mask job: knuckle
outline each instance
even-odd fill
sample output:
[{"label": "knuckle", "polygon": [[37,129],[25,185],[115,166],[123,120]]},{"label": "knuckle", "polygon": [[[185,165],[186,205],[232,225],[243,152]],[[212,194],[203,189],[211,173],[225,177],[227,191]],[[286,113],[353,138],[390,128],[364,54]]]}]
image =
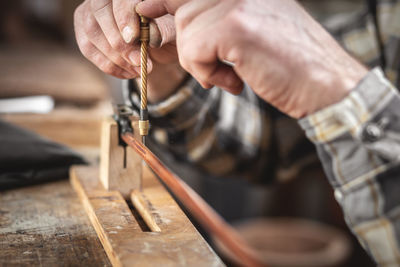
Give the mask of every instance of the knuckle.
[{"label": "knuckle", "polygon": [[112,62],[111,61],[107,61],[102,63],[101,63],[99,67],[104,73],[112,75],[113,74],[117,72],[118,70],[117,66]]},{"label": "knuckle", "polygon": [[178,53],[180,65],[186,70],[189,72],[190,72],[190,65],[188,61],[187,61],[185,57]]},{"label": "knuckle", "polygon": [[187,16],[186,11],[185,13],[183,7],[182,9],[178,9],[176,13],[175,14],[175,21],[176,27],[178,30],[182,30],[187,24],[189,19]]},{"label": "knuckle", "polygon": [[[198,64],[202,62],[201,57],[202,59],[202,51],[204,51],[205,50],[197,49],[199,47],[187,46],[182,50],[182,56],[191,64]],[[193,49],[194,48],[196,49]]]},{"label": "knuckle", "polygon": [[122,52],[125,50],[126,46],[126,45],[121,38],[117,37],[118,36],[114,36],[110,38],[109,41],[112,48],[117,51]]},{"label": "knuckle", "polygon": [[84,3],[80,5],[75,9],[73,16],[74,16],[74,20],[75,22],[81,19],[82,10],[84,5]]},{"label": "knuckle", "polygon": [[94,32],[92,31],[97,31],[98,25],[98,24],[94,17],[90,15],[89,13],[87,17],[83,19],[83,25],[84,31],[88,34]]},{"label": "knuckle", "polygon": [[[132,18],[133,12],[128,10],[134,10],[133,7],[130,6],[133,4],[128,5],[128,7],[127,8],[126,4],[121,4],[126,2],[119,3],[121,2],[118,1],[114,1],[113,4],[113,11],[117,25],[121,26],[123,25],[127,25]],[[132,1],[127,1],[130,2]]]},{"label": "knuckle", "polygon": [[240,11],[236,10],[234,10],[230,12],[225,16],[226,25],[234,27],[237,26],[241,26],[242,24],[240,18]]},{"label": "knuckle", "polygon": [[213,86],[209,84],[208,81],[209,80],[206,80],[201,77],[199,79],[198,77],[198,82],[200,83],[202,87],[208,89],[206,88],[210,88]]},{"label": "knuckle", "polygon": [[208,69],[206,70],[203,69],[203,70],[200,71],[199,69],[197,72],[197,74],[199,78],[204,84],[209,84],[207,83],[211,80],[212,74]]},{"label": "knuckle", "polygon": [[102,48],[102,53],[110,58],[116,57],[114,56],[115,52],[110,46],[105,46],[103,47]]},{"label": "knuckle", "polygon": [[245,58],[244,57],[244,52],[246,49],[246,47],[244,47],[241,45],[237,45],[232,47],[231,47],[227,53],[227,60],[229,60],[232,62],[234,62],[236,68],[240,68],[243,66]]},{"label": "knuckle", "polygon": [[111,0],[90,0],[90,6],[93,13],[99,12],[98,11],[103,9],[109,5],[111,4]]},{"label": "knuckle", "polygon": [[117,65],[122,67],[123,68],[129,68],[130,66],[126,60],[125,60],[121,57],[115,57],[114,59],[113,57],[113,62]]},{"label": "knuckle", "polygon": [[192,60],[192,54],[187,52],[190,49],[185,49],[185,47],[183,47],[180,52],[179,54],[178,52],[179,59],[182,66],[184,68],[187,70],[191,69],[190,68],[190,64]]},{"label": "knuckle", "polygon": [[78,45],[82,53],[85,57],[90,57],[90,56],[92,53],[93,48],[89,40],[85,39],[85,40],[78,41]]},{"label": "knuckle", "polygon": [[227,32],[233,30],[236,32],[242,32],[248,30],[246,27],[250,24],[245,22],[247,21],[242,18],[246,17],[246,14],[243,14],[243,10],[240,5],[227,13],[222,22],[225,27],[227,27]]},{"label": "knuckle", "polygon": [[76,8],[73,15],[74,21],[74,26],[76,31],[78,31],[82,28],[85,28],[86,20],[87,20],[86,15],[89,11],[87,2],[84,2]]}]

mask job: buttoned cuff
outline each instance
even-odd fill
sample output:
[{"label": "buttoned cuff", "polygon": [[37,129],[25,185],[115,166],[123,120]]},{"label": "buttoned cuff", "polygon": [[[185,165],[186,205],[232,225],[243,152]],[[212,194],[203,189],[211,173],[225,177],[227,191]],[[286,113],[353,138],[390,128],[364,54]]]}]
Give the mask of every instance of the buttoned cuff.
[{"label": "buttoned cuff", "polygon": [[350,133],[356,142],[360,142],[370,148],[391,159],[400,160],[400,135],[398,134],[400,125],[400,99],[397,91],[384,76],[380,68],[375,68],[369,72],[366,76],[347,97],[340,102],[323,109],[300,120],[299,123],[305,131],[308,138],[317,145],[329,142],[334,140],[346,133]]}]

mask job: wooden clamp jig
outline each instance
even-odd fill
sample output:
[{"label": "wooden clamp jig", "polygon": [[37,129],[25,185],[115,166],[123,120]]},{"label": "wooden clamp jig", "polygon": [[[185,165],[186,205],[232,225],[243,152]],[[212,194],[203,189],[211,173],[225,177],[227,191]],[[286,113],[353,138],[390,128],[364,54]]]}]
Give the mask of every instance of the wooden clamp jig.
[{"label": "wooden clamp jig", "polygon": [[139,138],[138,117],[121,108],[116,118],[106,118],[103,123],[101,137],[101,155],[100,166],[73,166],[70,172],[70,180],[82,203],[113,266],[223,266],[223,263],[198,232],[168,192],[149,169],[143,165],[140,157],[129,147],[125,146],[121,143],[120,136],[121,131],[133,131],[134,137]]},{"label": "wooden clamp jig", "polygon": [[133,117],[132,112],[128,106],[121,105],[117,106],[113,117],[109,117],[104,120],[102,124],[100,159],[100,180],[105,189],[110,190],[118,190],[126,200],[129,196],[132,190],[141,188],[142,178],[142,166],[140,156],[131,149],[128,148],[123,140],[121,140],[121,133],[129,131],[133,133],[138,138],[140,137],[139,132],[132,129],[138,128],[138,118]]}]

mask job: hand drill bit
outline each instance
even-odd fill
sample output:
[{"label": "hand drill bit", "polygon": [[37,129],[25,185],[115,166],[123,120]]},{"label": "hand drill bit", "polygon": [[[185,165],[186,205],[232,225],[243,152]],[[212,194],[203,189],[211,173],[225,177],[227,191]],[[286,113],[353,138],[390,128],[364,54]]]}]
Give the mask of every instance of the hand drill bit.
[{"label": "hand drill bit", "polygon": [[148,55],[149,33],[149,22],[146,17],[140,16],[140,30],[141,52],[141,104],[140,111],[139,130],[142,137],[142,143],[145,144],[145,140],[149,130],[148,112],[147,107],[147,61]]}]

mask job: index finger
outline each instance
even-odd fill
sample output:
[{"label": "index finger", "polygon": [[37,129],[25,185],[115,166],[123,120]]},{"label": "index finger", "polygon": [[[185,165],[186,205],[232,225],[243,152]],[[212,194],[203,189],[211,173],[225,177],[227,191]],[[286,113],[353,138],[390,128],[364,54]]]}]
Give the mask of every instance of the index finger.
[{"label": "index finger", "polygon": [[126,43],[131,43],[135,41],[139,36],[139,17],[135,11],[135,5],[141,1],[139,0],[113,0],[113,11],[116,23],[123,38]]},{"label": "index finger", "polygon": [[174,15],[177,9],[181,6],[190,1],[191,0],[144,0],[136,5],[136,12],[140,14],[141,15],[151,18],[155,18],[168,14]]}]

